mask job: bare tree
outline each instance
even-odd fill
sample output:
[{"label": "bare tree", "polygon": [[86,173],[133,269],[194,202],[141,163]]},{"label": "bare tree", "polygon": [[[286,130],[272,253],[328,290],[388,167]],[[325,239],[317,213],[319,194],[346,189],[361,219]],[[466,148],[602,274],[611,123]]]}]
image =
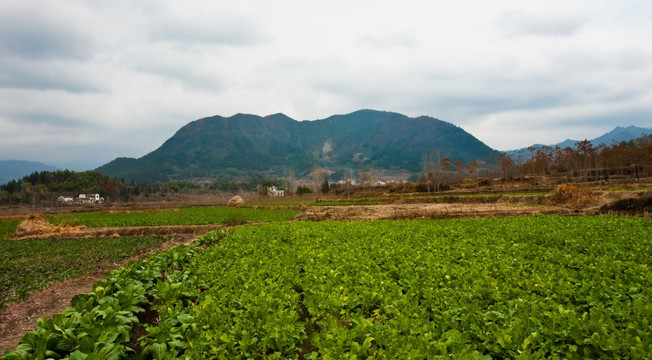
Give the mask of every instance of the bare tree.
[{"label": "bare tree", "polygon": [[470,175],[475,178],[475,187],[477,190],[479,183],[478,172],[481,165],[481,162],[478,160],[472,160],[468,162],[467,162],[465,166],[465,167],[469,174]]},{"label": "bare tree", "polygon": [[284,170],[284,174],[283,185],[285,189],[286,194],[291,195],[293,191],[296,187],[296,181],[294,168],[287,168]]},{"label": "bare tree", "polygon": [[342,177],[343,182],[344,184],[343,185],[347,195],[347,198],[349,198],[352,190],[353,185],[352,184],[353,178],[351,170],[347,169],[344,173]]},{"label": "bare tree", "polygon": [[309,174],[313,182],[313,189],[317,200],[323,183],[328,181],[328,177],[330,173],[328,170],[319,166],[315,166]]},{"label": "bare tree", "polygon": [[463,182],[464,177],[464,173],[465,167],[462,161],[458,159],[459,160],[455,160],[453,165],[457,172],[459,177],[459,181],[460,183]]},{"label": "bare tree", "polygon": [[426,182],[428,193],[430,192],[430,185],[432,182],[434,191],[439,191],[441,186],[443,169],[443,159],[441,153],[441,151],[437,148],[428,153],[425,153],[422,157],[422,168],[424,180]]},{"label": "bare tree", "polygon": [[363,162],[361,160],[360,164],[360,168],[358,171],[358,176],[360,184],[366,187],[370,187],[374,185],[376,181],[376,174],[374,169],[372,166],[368,167],[365,167]]},{"label": "bare tree", "polygon": [[427,187],[427,192],[430,193],[430,184],[432,180],[431,177],[432,168],[434,167],[434,160],[432,154],[433,153],[424,153],[422,156],[422,162],[421,160],[422,170],[422,174],[423,180],[425,183]]},{"label": "bare tree", "polygon": [[443,171],[443,183],[448,186],[449,181],[449,177],[452,166],[452,161],[450,158],[446,157],[442,159],[441,160],[441,168]]},{"label": "bare tree", "polygon": [[514,187],[514,178],[513,174],[514,166],[514,161],[511,156],[506,153],[502,153],[498,155],[497,161],[498,165],[502,172],[503,181],[511,180],[512,187]]}]

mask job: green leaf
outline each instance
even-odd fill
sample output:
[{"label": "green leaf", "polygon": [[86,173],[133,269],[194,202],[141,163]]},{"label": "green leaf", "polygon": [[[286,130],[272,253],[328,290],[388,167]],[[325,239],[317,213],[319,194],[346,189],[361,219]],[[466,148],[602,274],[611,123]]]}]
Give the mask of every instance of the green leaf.
[{"label": "green leaf", "polygon": [[88,356],[89,355],[79,350],[76,350],[69,355],[69,359],[72,360],[87,360]]},{"label": "green leaf", "polygon": [[167,350],[167,345],[158,343],[152,343],[144,348],[143,353],[143,355],[151,355],[153,359],[163,359],[168,349]]}]

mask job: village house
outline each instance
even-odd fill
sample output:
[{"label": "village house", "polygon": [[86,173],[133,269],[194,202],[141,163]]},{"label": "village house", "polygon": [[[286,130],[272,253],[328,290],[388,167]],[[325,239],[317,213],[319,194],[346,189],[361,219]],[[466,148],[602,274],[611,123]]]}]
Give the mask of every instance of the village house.
[{"label": "village house", "polygon": [[73,197],[69,197],[59,196],[58,198],[58,202],[63,203],[72,203],[74,202],[74,198]]},{"label": "village house", "polygon": [[270,196],[284,196],[285,194],[284,190],[279,189],[275,186],[271,186],[267,188],[267,194]]},{"label": "village house", "polygon": [[77,198],[60,196],[57,199],[60,204],[98,204],[103,203],[104,199],[103,197],[96,193],[97,194],[79,194]]}]

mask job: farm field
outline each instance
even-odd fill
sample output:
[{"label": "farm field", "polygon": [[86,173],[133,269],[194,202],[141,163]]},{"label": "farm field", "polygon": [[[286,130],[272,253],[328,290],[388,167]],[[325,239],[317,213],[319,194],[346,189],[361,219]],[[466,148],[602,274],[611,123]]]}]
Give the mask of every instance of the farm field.
[{"label": "farm field", "polygon": [[[70,238],[120,236],[137,236],[156,235],[160,236],[175,235],[200,235],[217,228],[248,223],[255,223],[279,221],[288,221],[295,217],[300,211],[289,209],[267,209],[216,207],[184,207],[173,209],[160,210],[75,212],[64,214],[52,214],[44,216],[37,214],[26,216],[13,216],[0,219],[0,241],[7,239],[53,238],[63,239]],[[23,220],[29,220],[22,224]]]},{"label": "farm field", "polygon": [[300,211],[292,210],[280,210],[222,207],[183,207],[178,209],[125,212],[92,212],[63,214],[51,217],[47,220],[56,225],[67,222],[71,222],[89,227],[114,227],[133,226],[200,225],[223,224],[240,224],[248,222],[266,222],[291,220]]},{"label": "farm field", "polygon": [[[12,335],[13,341],[7,338],[7,331],[33,328],[35,317],[31,325],[19,322],[22,315],[25,322],[35,314],[52,314],[63,310],[72,295],[79,291],[88,291],[92,283],[102,279],[101,274],[107,269],[114,269],[128,259],[134,260],[134,256],[187,242],[208,231],[225,226],[250,222],[286,221],[298,214],[297,210],[244,209],[202,206],[155,210],[74,212],[66,214],[39,216],[10,216],[0,217],[0,335],[0,353],[8,346],[14,346],[21,333]],[[15,231],[25,219],[27,232],[19,234]],[[56,293],[61,299],[48,299]],[[3,310],[9,304],[15,304],[9,309]],[[47,292],[37,293],[47,288]],[[93,278],[98,280],[87,283]],[[34,295],[24,301],[30,294]]]},{"label": "farm field", "polygon": [[92,273],[98,267],[105,267],[131,257],[138,252],[143,252],[153,248],[170,239],[169,237],[143,236],[145,237],[121,237],[66,239],[28,239],[17,241],[0,241],[0,310],[4,309],[7,303],[26,299],[31,291],[43,290],[52,282],[69,279]]},{"label": "farm field", "polygon": [[608,216],[571,217],[540,215],[523,217],[357,222],[280,222],[209,233],[191,245],[177,247],[112,272],[88,294],[75,297],[70,308],[50,320],[40,320],[38,330],[25,336],[16,351],[6,353],[3,359],[43,357],[106,358],[201,358],[410,359],[450,358],[646,358],[652,351],[652,266],[652,224],[649,219]]}]

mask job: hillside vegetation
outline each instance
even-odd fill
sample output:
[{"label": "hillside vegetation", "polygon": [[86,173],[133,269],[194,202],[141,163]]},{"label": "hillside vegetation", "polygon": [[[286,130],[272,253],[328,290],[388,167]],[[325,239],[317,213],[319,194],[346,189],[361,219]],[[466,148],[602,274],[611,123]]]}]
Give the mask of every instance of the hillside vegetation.
[{"label": "hillside vegetation", "polygon": [[343,169],[358,169],[365,166],[372,166],[378,169],[398,169],[410,172],[418,172],[421,166],[421,158],[425,152],[440,148],[449,158],[466,162],[475,159],[484,159],[499,154],[462,129],[449,123],[426,116],[411,118],[397,113],[363,110],[349,114],[332,116],[324,120],[306,121],[296,121],[282,114],[278,114],[262,117],[254,115],[238,114],[231,117],[214,116],[193,121],[182,128],[159,148],[139,159],[118,158],[96,170],[113,177],[144,182],[206,177],[226,179],[235,179],[262,172],[280,175],[287,169],[293,169],[302,176],[308,173],[313,166],[318,165],[337,171]]}]

